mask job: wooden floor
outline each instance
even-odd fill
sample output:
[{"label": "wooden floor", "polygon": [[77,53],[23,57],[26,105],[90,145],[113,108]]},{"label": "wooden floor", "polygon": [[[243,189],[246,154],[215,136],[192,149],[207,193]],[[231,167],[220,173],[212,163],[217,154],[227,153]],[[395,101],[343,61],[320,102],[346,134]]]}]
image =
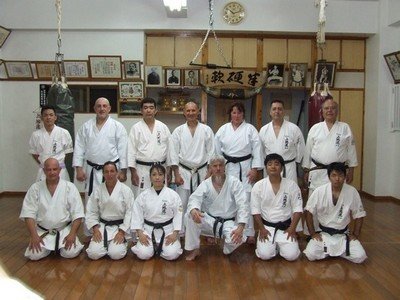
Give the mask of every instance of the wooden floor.
[{"label": "wooden floor", "polygon": [[[361,238],[369,259],[361,265],[353,264],[342,259],[334,258],[318,262],[308,262],[303,256],[297,262],[287,262],[279,257],[267,262],[256,259],[253,246],[243,245],[229,257],[224,256],[218,246],[202,246],[202,256],[194,262],[185,261],[183,255],[178,261],[170,262],[157,258],[146,262],[140,261],[130,252],[124,260],[112,261],[106,258],[98,261],[90,261],[84,252],[76,259],[68,260],[52,256],[37,262],[27,261],[23,256],[29,237],[24,224],[18,218],[22,202],[22,198],[0,198],[0,259],[7,272],[48,299],[204,299],[292,299],[297,298],[318,299],[395,299],[400,297],[400,203],[389,202],[378,202],[364,197],[364,204],[368,214],[365,220]],[[301,240],[301,248],[304,249],[305,242]]]}]

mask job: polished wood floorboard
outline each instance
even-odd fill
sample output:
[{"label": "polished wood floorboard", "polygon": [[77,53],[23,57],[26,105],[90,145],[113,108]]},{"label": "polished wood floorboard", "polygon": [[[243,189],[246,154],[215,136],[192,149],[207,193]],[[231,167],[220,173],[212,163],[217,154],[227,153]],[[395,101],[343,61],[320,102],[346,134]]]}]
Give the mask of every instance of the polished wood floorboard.
[{"label": "polished wood floorboard", "polygon": [[[183,256],[176,261],[170,262],[157,258],[145,262],[138,260],[130,251],[125,259],[118,261],[113,261],[107,258],[94,261],[89,260],[84,251],[76,259],[68,260],[52,255],[38,262],[31,262],[22,257],[29,238],[25,225],[18,218],[22,202],[21,197],[2,197],[0,201],[0,260],[7,273],[49,299],[233,299],[400,299],[400,202],[388,201],[382,202],[366,197],[363,200],[367,213],[360,239],[366,250],[369,259],[359,266],[339,258],[332,258],[317,262],[309,262],[303,257],[292,263],[278,257],[270,261],[262,261],[256,258],[253,246],[244,245],[227,258],[217,245],[202,245],[202,254],[195,262],[186,262]],[[305,241],[300,239],[301,248],[304,249]]]}]

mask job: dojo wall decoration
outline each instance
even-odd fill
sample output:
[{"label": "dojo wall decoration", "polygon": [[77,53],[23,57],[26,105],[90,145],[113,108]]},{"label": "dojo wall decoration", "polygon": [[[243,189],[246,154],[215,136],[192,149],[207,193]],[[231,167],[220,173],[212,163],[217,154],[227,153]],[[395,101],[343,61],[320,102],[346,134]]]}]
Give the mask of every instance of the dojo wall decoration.
[{"label": "dojo wall decoration", "polygon": [[400,83],[400,51],[399,51],[384,55],[385,60],[393,79],[395,84]]}]

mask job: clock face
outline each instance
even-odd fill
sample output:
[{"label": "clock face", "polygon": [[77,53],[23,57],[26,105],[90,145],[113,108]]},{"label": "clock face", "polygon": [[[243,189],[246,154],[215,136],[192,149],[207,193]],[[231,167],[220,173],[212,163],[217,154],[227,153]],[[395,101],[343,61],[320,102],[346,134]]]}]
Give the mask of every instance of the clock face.
[{"label": "clock face", "polygon": [[239,3],[237,2],[228,2],[230,3],[226,4],[223,10],[223,19],[229,24],[237,24],[241,22],[244,18],[245,16],[245,10],[243,6]]}]

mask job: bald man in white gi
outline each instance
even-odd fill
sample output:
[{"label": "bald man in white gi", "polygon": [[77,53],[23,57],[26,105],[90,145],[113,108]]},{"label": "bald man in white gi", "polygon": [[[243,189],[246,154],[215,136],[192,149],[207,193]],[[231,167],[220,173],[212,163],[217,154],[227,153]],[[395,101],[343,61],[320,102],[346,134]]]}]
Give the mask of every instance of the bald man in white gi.
[{"label": "bald man in white gi", "polygon": [[[358,192],[354,187],[345,183],[346,177],[346,166],[342,163],[333,163],[328,166],[328,175],[330,182],[315,189],[309,199],[305,208],[306,221],[312,238],[303,252],[310,261],[319,260],[323,259],[329,256],[344,258],[354,263],[362,263],[367,257],[366,253],[359,240],[363,219],[366,215]],[[314,227],[313,217],[318,220],[318,227]],[[349,228],[351,220],[353,220],[353,227]]]},{"label": "bald man in white gi", "polygon": [[94,107],[96,113],[96,117],[91,119],[83,124],[76,135],[75,146],[73,161],[73,165],[76,169],[76,177],[78,181],[86,181],[86,188],[87,196],[90,196],[96,187],[102,183],[102,168],[104,163],[108,161],[116,162],[119,169],[118,179],[122,182],[126,181],[127,161],[127,133],[125,127],[119,122],[109,116],[111,109],[108,99],[102,97],[96,100]]},{"label": "bald man in white gi", "polygon": [[[276,153],[283,157],[285,164],[283,171],[283,177],[290,179],[296,182],[298,181],[297,174],[297,167],[296,163],[301,163],[304,153],[305,147],[305,143],[303,135],[299,127],[293,123],[285,120],[283,115],[285,115],[283,102],[279,100],[273,100],[270,109],[270,114],[272,121],[261,128],[259,134],[262,145],[264,159],[267,154]],[[266,173],[264,169],[264,176]]]},{"label": "bald man in white gi", "polygon": [[149,171],[151,167],[156,164],[166,165],[167,161],[168,146],[170,135],[170,131],[164,123],[155,119],[157,109],[155,100],[151,98],[144,98],[141,103],[141,111],[143,119],[133,125],[129,133],[128,152],[128,163],[131,173],[131,179],[135,198],[144,190],[151,186]]},{"label": "bald man in white gi", "polygon": [[176,128],[173,132],[169,141],[169,151],[170,163],[174,172],[175,182],[177,185],[177,192],[181,198],[183,207],[183,211],[185,215],[189,197],[201,182],[205,179],[207,172],[207,167],[209,159],[213,156],[214,150],[214,133],[210,127],[198,121],[199,111],[198,105],[194,102],[190,102],[185,105],[183,113],[186,119],[186,123]]},{"label": "bald man in white gi", "polygon": [[210,160],[209,165],[211,176],[200,184],[194,193],[190,196],[186,216],[185,250],[190,251],[185,260],[193,260],[200,255],[200,235],[213,236],[217,239],[224,239],[223,252],[226,255],[230,254],[247,240],[243,232],[246,224],[249,220],[250,210],[249,206],[243,186],[239,179],[233,176],[225,175],[225,160],[223,156],[215,155]]},{"label": "bald man in white gi", "polygon": [[65,129],[55,125],[57,118],[55,107],[46,105],[41,108],[41,119],[44,127],[33,132],[29,141],[29,152],[40,166],[36,181],[45,180],[45,175],[43,171],[44,163],[48,158],[52,157],[57,159],[60,165],[61,169],[60,177],[65,180],[70,181],[69,175],[65,166],[65,159],[67,155],[72,155],[73,149],[73,142],[70,133]]},{"label": "bald man in white gi", "polygon": [[20,215],[20,219],[24,220],[30,234],[30,240],[29,245],[25,252],[25,257],[31,260],[39,260],[47,256],[53,251],[59,252],[62,257],[67,258],[73,258],[79,255],[83,247],[77,236],[77,232],[84,216],[84,210],[81,198],[77,189],[73,183],[60,179],[60,175],[61,169],[58,162],[55,158],[49,158],[44,163],[44,172],[47,179],[35,183],[30,187],[24,199]]},{"label": "bald man in white gi", "polygon": [[252,190],[251,199],[251,212],[254,218],[254,223],[258,225],[259,232],[255,254],[261,259],[268,260],[274,257],[279,253],[282,257],[289,261],[295,260],[299,257],[300,252],[297,240],[296,228],[302,214],[302,198],[300,189],[297,184],[293,180],[281,177],[281,172],[284,165],[284,159],[279,154],[273,153],[266,156],[265,161],[265,165],[268,176],[255,184]]}]

